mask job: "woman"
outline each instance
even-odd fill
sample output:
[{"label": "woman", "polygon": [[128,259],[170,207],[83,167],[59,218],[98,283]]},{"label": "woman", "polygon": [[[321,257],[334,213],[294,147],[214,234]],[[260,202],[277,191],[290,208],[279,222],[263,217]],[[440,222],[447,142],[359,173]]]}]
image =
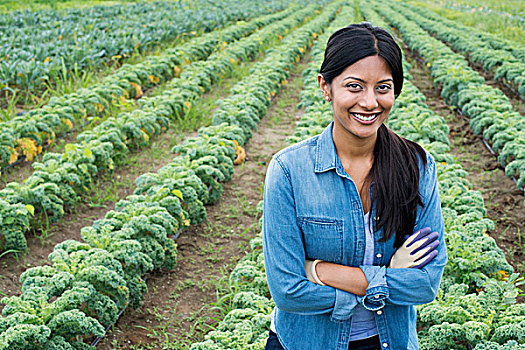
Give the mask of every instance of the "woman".
[{"label": "woman", "polygon": [[384,349],[402,350],[418,349],[415,305],[430,302],[435,298],[446,261],[446,249],[443,238],[444,228],[440,205],[434,159],[418,145],[395,134],[384,125],[403,84],[401,51],[388,32],[367,23],[351,25],[336,32],[329,39],[318,79],[323,96],[332,104],[334,119],[322,134],[287,148],[276,154],[269,165],[265,186],[263,230],[265,265],[270,290],[276,306],[272,316],[272,330],[265,349],[309,350]]}]

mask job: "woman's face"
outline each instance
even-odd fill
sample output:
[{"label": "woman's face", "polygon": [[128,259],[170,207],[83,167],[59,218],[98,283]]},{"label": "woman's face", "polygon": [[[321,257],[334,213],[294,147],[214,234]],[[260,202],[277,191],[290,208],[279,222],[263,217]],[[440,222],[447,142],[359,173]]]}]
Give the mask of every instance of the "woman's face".
[{"label": "woman's face", "polygon": [[394,85],[391,71],[387,63],[382,57],[376,55],[366,57],[349,66],[338,76],[333,79],[330,86],[325,82],[323,76],[319,75],[318,79],[325,98],[331,99],[334,113],[334,128],[338,131],[346,130],[352,137],[363,138],[375,137],[378,129],[388,116],[394,103]]}]

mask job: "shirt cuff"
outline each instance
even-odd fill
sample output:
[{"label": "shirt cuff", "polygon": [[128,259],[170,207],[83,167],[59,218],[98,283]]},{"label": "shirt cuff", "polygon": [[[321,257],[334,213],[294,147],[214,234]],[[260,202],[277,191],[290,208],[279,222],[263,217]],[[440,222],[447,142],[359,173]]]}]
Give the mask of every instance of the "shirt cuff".
[{"label": "shirt cuff", "polygon": [[346,321],[350,319],[354,312],[354,308],[358,305],[357,297],[356,295],[339,289],[335,289],[336,296],[335,297],[335,305],[332,313],[329,319],[333,322],[342,322]]},{"label": "shirt cuff", "polygon": [[366,290],[366,294],[363,296],[356,296],[357,302],[361,304],[366,309],[370,311],[376,311],[384,307],[389,294],[388,287],[386,281],[386,266],[360,266],[369,284]]}]

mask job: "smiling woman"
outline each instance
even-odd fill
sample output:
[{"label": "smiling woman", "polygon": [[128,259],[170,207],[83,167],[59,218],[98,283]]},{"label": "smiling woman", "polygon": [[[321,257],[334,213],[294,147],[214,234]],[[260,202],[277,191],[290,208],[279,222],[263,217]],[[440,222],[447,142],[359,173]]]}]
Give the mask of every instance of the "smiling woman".
[{"label": "smiling woman", "polygon": [[334,120],[321,134],[285,149],[275,155],[269,165],[265,184],[263,222],[263,243],[268,284],[276,306],[272,314],[272,326],[266,349],[355,350],[375,349],[414,350],[419,348],[416,331],[416,305],[430,302],[435,298],[447,258],[443,236],[444,228],[440,205],[434,159],[417,144],[398,136],[384,125],[403,86],[401,51],[390,35],[382,29],[363,23],[350,25],[335,32],[328,41],[324,61],[318,75],[318,82],[326,101],[331,102]]}]

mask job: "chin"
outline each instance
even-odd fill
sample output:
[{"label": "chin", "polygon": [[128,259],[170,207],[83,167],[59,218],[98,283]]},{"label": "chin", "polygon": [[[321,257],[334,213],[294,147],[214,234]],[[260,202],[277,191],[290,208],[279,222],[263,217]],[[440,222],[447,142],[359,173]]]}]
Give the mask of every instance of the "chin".
[{"label": "chin", "polygon": [[356,126],[355,121],[349,125],[343,125],[344,129],[351,134],[357,137],[364,139],[376,136],[379,128],[383,123],[383,121],[376,120],[373,124],[365,125],[357,124]]}]

